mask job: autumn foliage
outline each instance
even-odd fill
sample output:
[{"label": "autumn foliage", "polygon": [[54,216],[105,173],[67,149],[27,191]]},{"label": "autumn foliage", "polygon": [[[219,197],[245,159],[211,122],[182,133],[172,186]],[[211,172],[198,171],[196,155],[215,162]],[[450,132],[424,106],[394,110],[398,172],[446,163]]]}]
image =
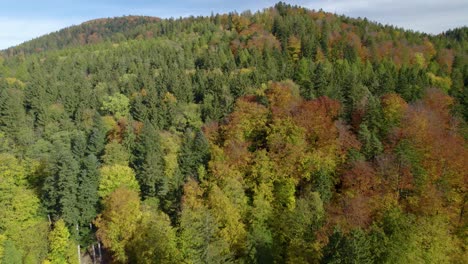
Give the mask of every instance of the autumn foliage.
[{"label": "autumn foliage", "polygon": [[[243,256],[246,248],[240,247],[235,243],[252,243],[243,233],[253,227],[279,230],[269,246],[304,247],[304,241],[290,240],[287,228],[283,230],[288,220],[279,216],[292,212],[301,206],[302,199],[311,191],[315,193],[322,204],[325,200],[327,217],[323,224],[315,227],[311,242],[320,247],[330,243],[332,230],[338,226],[346,233],[356,229],[373,230],[376,221],[395,208],[400,208],[414,214],[434,216],[441,213],[448,216],[455,226],[464,215],[466,184],[467,180],[466,167],[468,159],[464,141],[457,132],[457,122],[449,112],[454,100],[439,90],[429,89],[421,100],[410,105],[396,93],[385,94],[379,100],[382,116],[383,152],[368,161],[359,153],[366,142],[359,142],[357,134],[339,118],[341,111],[340,103],[327,97],[322,97],[307,101],[300,97],[295,83],[287,82],[270,82],[266,90],[259,92],[257,96],[245,96],[237,101],[234,111],[223,122],[205,127],[206,136],[210,139],[212,155],[208,170],[214,177],[195,186],[191,180],[186,186],[184,206],[201,205],[215,215],[229,214],[243,224],[238,225],[228,224],[229,219],[218,219],[224,223],[219,231],[232,241],[229,251],[236,256]],[[265,210],[259,219],[250,221],[242,220],[245,215],[256,214],[256,204],[261,204]],[[201,203],[203,195],[209,197],[206,203]],[[366,116],[367,109],[362,122],[369,122]],[[223,203],[222,212],[218,206]],[[296,259],[289,255],[286,259]]]}]

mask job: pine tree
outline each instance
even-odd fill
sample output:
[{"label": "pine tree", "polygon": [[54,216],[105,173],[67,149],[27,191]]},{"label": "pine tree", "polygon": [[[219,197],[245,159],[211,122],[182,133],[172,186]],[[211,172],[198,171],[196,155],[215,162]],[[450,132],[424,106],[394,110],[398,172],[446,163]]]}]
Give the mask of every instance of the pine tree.
[{"label": "pine tree", "polygon": [[82,162],[81,171],[78,177],[79,187],[78,197],[77,198],[79,214],[80,214],[79,222],[81,226],[87,226],[94,219],[97,214],[97,205],[99,197],[98,195],[99,173],[98,169],[99,163],[96,157],[92,153],[84,158]]},{"label": "pine tree", "polygon": [[44,201],[50,213],[51,213],[56,217],[61,217],[68,225],[74,225],[79,220],[79,212],[77,206],[78,202],[77,199],[79,187],[78,179],[79,169],[79,165],[73,156],[67,144],[56,139],[53,156],[54,161],[52,165],[50,175],[48,175],[43,184],[44,197]]},{"label": "pine tree", "polygon": [[326,21],[323,22],[321,31],[320,40],[320,46],[325,56],[328,56],[329,52],[329,48],[328,44],[330,32],[331,31],[330,26],[330,24]]},{"label": "pine tree", "polygon": [[105,146],[106,137],[105,139],[106,134],[103,122],[101,117],[97,112],[94,114],[93,121],[93,127],[90,134],[89,135],[87,149],[89,154],[93,154],[97,157],[99,158],[101,156]]},{"label": "pine tree", "polygon": [[76,132],[78,133],[73,134],[71,138],[71,145],[72,145],[71,149],[75,160],[80,161],[83,159],[86,153],[87,142],[85,134],[81,132]]},{"label": "pine tree", "polygon": [[180,170],[185,179],[190,177],[194,178],[198,178],[198,168],[201,166],[206,166],[210,158],[208,143],[202,131],[197,131],[194,138],[193,133],[190,129],[187,129],[184,134],[184,136],[178,160]]},{"label": "pine tree", "polygon": [[164,177],[164,165],[163,154],[161,150],[159,133],[148,120],[146,121],[136,143],[133,156],[134,158],[132,163],[137,173],[137,178],[140,184],[143,197],[164,196],[168,191],[168,179]]},{"label": "pine tree", "polygon": [[314,87],[312,87],[311,76],[312,75],[311,71],[311,67],[308,59],[302,57],[299,61],[295,75],[295,80],[301,87],[300,92],[301,90],[301,94],[304,98],[309,99],[314,98]]},{"label": "pine tree", "polygon": [[362,150],[363,154],[365,155],[367,159],[371,159],[373,158],[378,154],[380,154],[383,150],[383,146],[377,135],[377,130],[375,129],[369,130],[368,126],[364,123],[360,125],[359,130],[359,139],[363,145]]},{"label": "pine tree", "polygon": [[30,141],[32,136],[26,122],[27,122],[27,117],[23,105],[24,100],[24,96],[22,91],[16,89],[8,88],[0,91],[0,130],[6,133],[17,143],[23,145]]},{"label": "pine tree", "polygon": [[374,255],[373,255],[371,242],[368,236],[362,230],[358,229],[353,230],[350,234],[344,234],[341,230],[335,229],[332,235],[328,244],[324,250],[324,256],[322,260],[325,263],[375,263]]},{"label": "pine tree", "polygon": [[309,99],[313,99],[320,96],[328,95],[327,91],[328,89],[329,82],[328,75],[329,74],[326,68],[328,66],[324,63],[318,63],[314,73],[314,79],[313,83],[315,92],[315,97],[309,96],[305,98]]}]

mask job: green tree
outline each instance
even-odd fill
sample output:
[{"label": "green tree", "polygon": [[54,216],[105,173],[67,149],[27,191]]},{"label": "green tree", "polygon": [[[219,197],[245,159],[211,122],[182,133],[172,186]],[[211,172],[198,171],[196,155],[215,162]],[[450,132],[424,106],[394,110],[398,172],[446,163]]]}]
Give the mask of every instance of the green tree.
[{"label": "green tree", "polygon": [[0,259],[3,259],[4,253],[4,243],[6,239],[6,236],[2,234],[0,234]]},{"label": "green tree", "polygon": [[249,242],[252,246],[250,256],[256,263],[265,263],[273,261],[273,253],[272,249],[273,245],[273,230],[271,227],[271,223],[273,216],[273,196],[271,183],[261,183],[257,188],[256,192],[253,198],[253,204],[250,212],[252,217],[249,233]]},{"label": "green tree", "polygon": [[80,216],[80,221],[79,221],[82,226],[87,226],[95,217],[97,213],[97,207],[99,196],[98,194],[99,178],[100,177],[98,167],[99,163],[96,157],[92,153],[91,155],[86,156],[82,162],[81,171],[78,177],[79,187],[79,191],[77,199],[78,201],[78,208]]},{"label": "green tree", "polygon": [[329,240],[328,244],[325,248],[322,263],[375,263],[374,255],[373,254],[371,241],[369,237],[364,231],[357,229],[352,230],[349,234],[344,234],[340,229],[335,229]]},{"label": "green tree", "polygon": [[201,166],[206,166],[210,158],[209,147],[207,140],[204,135],[203,132],[199,131],[193,132],[189,129],[187,129],[184,134],[181,148],[180,153],[178,157],[178,161],[181,173],[183,174],[185,179],[191,177],[198,178],[198,168]]},{"label": "green tree", "polygon": [[274,222],[275,235],[274,240],[274,253],[276,261],[285,261],[288,263],[317,263],[321,255],[319,245],[315,238],[315,234],[322,224],[324,216],[324,212],[323,203],[318,192],[307,192],[304,197],[296,200],[295,209],[291,212],[283,211],[279,211]]},{"label": "green tree", "polygon": [[106,133],[103,121],[100,115],[96,112],[93,116],[93,126],[89,135],[88,140],[87,149],[89,153],[94,155],[99,158],[101,155],[104,149],[106,140]]},{"label": "green tree", "polygon": [[51,167],[50,175],[46,177],[43,185],[44,201],[46,206],[53,215],[58,218],[62,218],[67,224],[72,225],[76,224],[79,217],[78,202],[77,200],[79,184],[78,182],[79,166],[78,162],[74,158],[70,150],[69,143],[64,142],[60,139],[57,139],[54,143],[53,163]]},{"label": "green tree", "polygon": [[137,173],[137,178],[140,184],[143,197],[156,197],[154,196],[163,197],[169,190],[168,179],[164,174],[164,158],[161,146],[159,132],[154,128],[152,124],[148,122],[145,122],[134,149],[134,158],[132,164]]},{"label": "green tree", "polygon": [[383,263],[452,263],[463,262],[464,257],[457,245],[460,241],[450,233],[445,216],[421,217],[416,218],[413,214],[408,214],[397,208],[393,208],[385,212],[382,220],[377,223],[372,232],[373,240],[375,261]]},{"label": "green tree", "polygon": [[23,263],[22,260],[22,255],[20,250],[18,250],[13,242],[9,240],[7,240],[3,242],[3,250],[4,252],[2,258],[2,263],[6,263],[19,264]]},{"label": "green tree", "polygon": [[375,157],[376,155],[381,153],[383,150],[383,146],[377,134],[377,130],[375,129],[374,128],[371,132],[368,128],[366,124],[362,124],[360,125],[359,134],[359,139],[363,145],[362,151],[364,155],[365,155],[367,159],[371,159]]},{"label": "green tree", "polygon": [[313,99],[316,97],[322,96],[326,95],[332,97],[337,95],[333,94],[330,94],[329,91],[330,82],[329,73],[329,63],[325,62],[320,62],[322,63],[318,63],[316,69],[315,67],[313,84],[315,95],[316,96],[307,96],[304,98],[309,99]]},{"label": "green tree", "polygon": [[129,153],[127,151],[123,145],[114,140],[114,141],[110,142],[106,145],[104,150],[104,154],[102,158],[104,164],[109,165],[115,165],[115,164],[124,166],[128,166],[130,157]]},{"label": "green tree", "polygon": [[117,189],[121,187],[125,187],[130,190],[138,192],[139,188],[138,182],[136,180],[134,171],[130,167],[121,165],[104,165],[99,170],[100,177],[98,193],[101,198],[104,198],[115,191]]},{"label": "green tree", "polygon": [[301,95],[306,99],[310,99],[315,98],[316,94],[315,93],[316,90],[314,89],[312,81],[311,81],[313,74],[310,63],[310,60],[306,58],[301,58],[299,61],[295,75],[295,80],[301,87]]},{"label": "green tree", "polygon": [[23,145],[31,141],[32,135],[28,122],[25,110],[23,106],[24,96],[23,91],[16,89],[8,88],[10,89],[2,89],[0,92],[0,130],[6,133],[19,144]]},{"label": "green tree", "polygon": [[118,93],[111,96],[109,96],[105,97],[102,103],[101,111],[102,110],[108,112],[118,118],[126,117],[129,113],[130,100],[129,102],[129,100],[125,95]]}]

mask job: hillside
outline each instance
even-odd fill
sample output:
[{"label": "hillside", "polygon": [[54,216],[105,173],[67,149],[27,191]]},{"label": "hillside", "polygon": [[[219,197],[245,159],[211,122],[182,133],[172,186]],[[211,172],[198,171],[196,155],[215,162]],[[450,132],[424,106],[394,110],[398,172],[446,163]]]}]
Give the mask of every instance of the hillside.
[{"label": "hillside", "polygon": [[106,41],[120,42],[129,39],[139,38],[139,32],[147,26],[157,23],[160,19],[155,17],[133,16],[124,16],[126,17],[107,18],[91,20],[83,23],[77,26],[72,26],[29,41],[15,47],[10,48],[3,51],[4,55],[11,56],[21,54],[29,54],[46,51],[56,50],[71,47],[96,44]]},{"label": "hillside", "polygon": [[77,263],[76,247],[80,246],[83,258],[105,263],[461,263],[467,258],[466,250],[468,162],[468,72],[467,27],[432,36],[358,19],[278,3],[273,7],[254,13],[249,12],[177,19],[162,19],[132,16],[91,21],[55,32],[4,51],[0,57],[0,263]]}]

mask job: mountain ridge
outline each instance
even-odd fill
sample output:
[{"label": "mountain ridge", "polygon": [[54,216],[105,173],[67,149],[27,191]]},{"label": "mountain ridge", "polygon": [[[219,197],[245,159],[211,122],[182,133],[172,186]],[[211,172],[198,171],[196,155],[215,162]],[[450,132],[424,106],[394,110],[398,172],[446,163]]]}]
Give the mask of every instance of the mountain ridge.
[{"label": "mountain ridge", "polygon": [[[135,15],[130,15],[102,18],[97,18],[85,21],[77,25],[72,25],[61,29],[35,38],[5,49],[0,51],[0,55],[10,56],[18,54],[28,54],[82,45],[87,45],[99,43],[105,41],[117,42],[138,38],[142,34],[132,33],[132,29],[143,26],[146,26],[163,21],[170,21],[191,20],[195,18],[205,18],[213,19],[213,17],[238,15],[237,11],[228,13],[212,15],[213,16],[200,16],[196,17],[192,16],[174,19],[175,18],[161,18],[153,16]],[[377,21],[370,21],[366,18],[358,17],[356,18],[320,10],[310,9],[294,6],[307,12],[318,14],[326,14],[356,23],[369,23],[375,26],[383,28],[388,28],[402,32],[416,34],[429,37],[438,37],[446,35],[448,33],[454,33],[462,31],[467,31],[467,27],[457,27],[435,35],[423,32],[398,27],[388,24],[383,24]],[[251,11],[247,10],[239,14],[251,14]],[[263,11],[257,11],[257,13],[272,9],[273,7],[263,9]]]}]

